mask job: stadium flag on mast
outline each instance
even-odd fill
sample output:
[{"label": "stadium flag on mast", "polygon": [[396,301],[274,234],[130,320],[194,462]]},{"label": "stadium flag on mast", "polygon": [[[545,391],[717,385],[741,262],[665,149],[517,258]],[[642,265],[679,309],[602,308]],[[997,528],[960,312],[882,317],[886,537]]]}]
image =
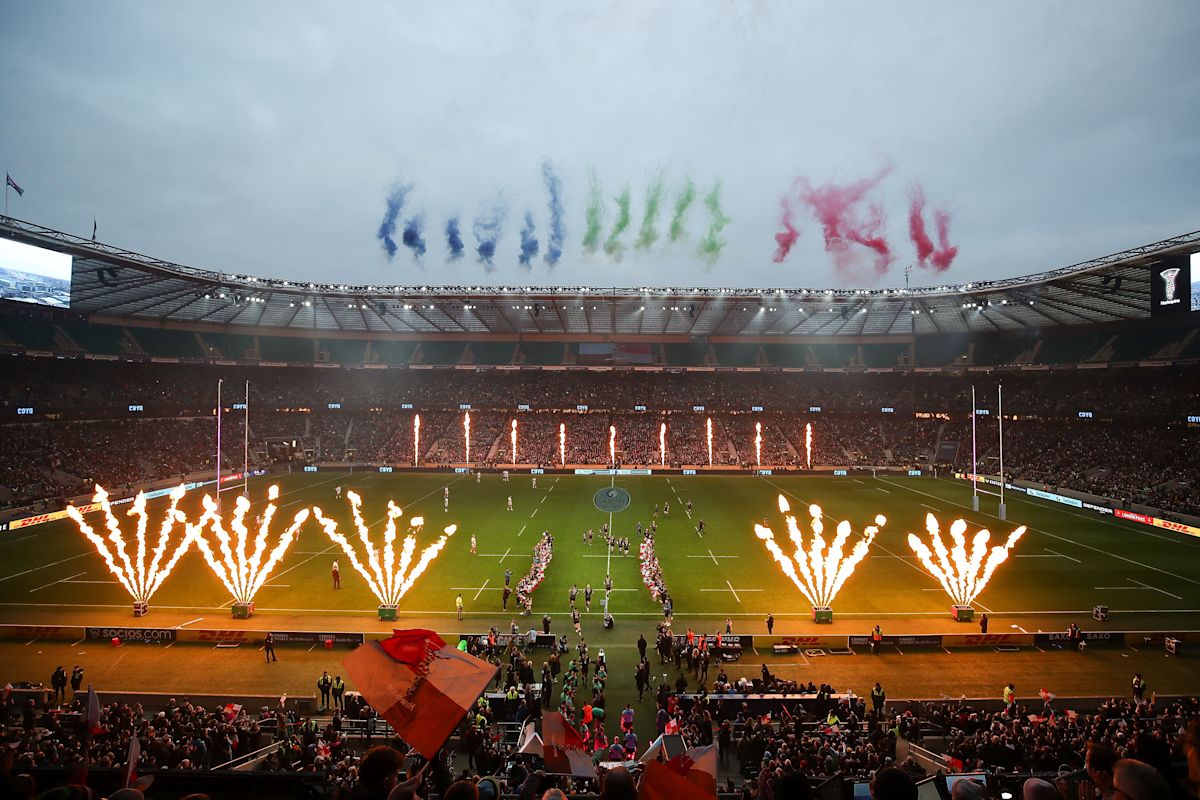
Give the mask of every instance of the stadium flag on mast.
[{"label": "stadium flag on mast", "polygon": [[6,188],[11,187],[19,196],[23,196],[24,192],[23,188],[19,186],[6,171]]},{"label": "stadium flag on mast", "polygon": [[588,755],[582,737],[559,712],[550,712],[543,716],[543,758],[547,771],[556,774],[568,774],[576,777],[589,778],[597,778],[596,769]]},{"label": "stadium flag on mast", "polygon": [[434,632],[421,629],[395,630],[391,638],[361,645],[343,661],[345,668],[364,697],[392,726],[400,737],[425,758],[432,759],[495,675],[496,667],[448,644]]}]

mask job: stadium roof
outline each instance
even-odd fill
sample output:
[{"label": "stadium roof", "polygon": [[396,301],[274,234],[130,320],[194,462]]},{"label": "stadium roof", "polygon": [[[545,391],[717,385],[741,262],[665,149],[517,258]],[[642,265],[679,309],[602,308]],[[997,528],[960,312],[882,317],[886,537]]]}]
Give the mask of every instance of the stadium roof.
[{"label": "stadium roof", "polygon": [[859,289],[631,287],[627,288],[353,285],[319,284],[213,271],[175,264],[0,215],[0,233],[7,238],[68,253],[74,257],[72,311],[102,317],[317,331],[367,332],[385,334],[704,336],[903,336],[945,333],[981,333],[1141,319],[1150,316],[1150,267],[1167,257],[1200,249],[1200,230],[1062,268],[1012,278],[906,289]]}]

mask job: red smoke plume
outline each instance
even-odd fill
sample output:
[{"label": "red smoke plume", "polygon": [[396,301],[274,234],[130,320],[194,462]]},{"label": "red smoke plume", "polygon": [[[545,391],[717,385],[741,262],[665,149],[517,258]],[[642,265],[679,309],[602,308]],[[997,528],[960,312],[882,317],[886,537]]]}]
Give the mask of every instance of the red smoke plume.
[{"label": "red smoke plume", "polygon": [[796,184],[800,189],[800,198],[811,207],[814,217],[822,226],[826,250],[833,256],[835,267],[844,274],[855,276],[860,265],[858,253],[848,247],[848,243],[856,243],[871,249],[875,254],[874,270],[877,276],[885,275],[894,258],[883,232],[886,221],[882,207],[871,203],[865,220],[859,220],[857,209],[866,198],[894,169],[889,165],[875,175],[847,185],[828,183],[814,188],[805,177],[797,178]]},{"label": "red smoke plume", "polygon": [[799,236],[799,232],[793,225],[794,207],[790,196],[786,194],[780,200],[781,210],[780,223],[785,229],[775,234],[775,240],[778,245],[772,260],[776,263],[782,263],[787,257]]},{"label": "red smoke plume", "polygon": [[934,221],[939,242],[936,247],[927,232],[924,219],[925,197],[922,187],[917,183],[910,189],[909,220],[910,237],[914,245],[919,265],[924,268],[931,268],[937,272],[943,272],[949,268],[957,255],[958,248],[949,243],[949,224],[951,217],[950,213],[942,208],[934,211]]}]

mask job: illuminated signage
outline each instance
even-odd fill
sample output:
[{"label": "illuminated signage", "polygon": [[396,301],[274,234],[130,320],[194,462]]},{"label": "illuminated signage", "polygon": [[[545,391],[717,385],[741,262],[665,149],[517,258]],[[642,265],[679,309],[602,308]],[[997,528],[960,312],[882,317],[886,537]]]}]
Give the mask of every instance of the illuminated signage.
[{"label": "illuminated signage", "polygon": [[701,412],[705,411],[705,405],[693,405],[692,410],[696,412]]},{"label": "illuminated signage", "polygon": [[822,406],[810,406],[808,410],[811,413],[818,413],[822,412]]},{"label": "illuminated signage", "polygon": [[394,470],[392,466],[382,466],[378,468],[379,473],[392,473]]},{"label": "illuminated signage", "polygon": [[576,410],[579,411],[588,411],[589,407],[588,405],[584,404],[580,404],[576,406]]},{"label": "illuminated signage", "polygon": [[693,469],[683,469],[682,472],[683,475],[697,475],[697,470]]},{"label": "illuminated signage", "polygon": [[922,470],[918,469],[909,469],[906,474],[911,477],[917,477],[922,476]]},{"label": "illuminated signage", "polygon": [[977,416],[985,416],[990,415],[990,409],[978,408],[974,411]]},{"label": "illuminated signage", "polygon": [[844,469],[836,469],[832,471],[834,476],[848,476],[848,471]]},{"label": "illuminated signage", "polygon": [[414,407],[412,403],[402,403],[401,405],[401,409],[404,410],[412,410]]},{"label": "illuminated signage", "polygon": [[231,406],[233,410],[246,410],[247,404],[243,402],[241,403],[235,403]]},{"label": "illuminated signage", "polygon": [[764,411],[763,406],[756,405],[751,407],[751,411],[754,412],[760,412]]},{"label": "illuminated signage", "polygon": [[530,411],[531,409],[530,404],[518,404],[518,411]]},{"label": "illuminated signage", "polygon": [[16,411],[17,415],[33,415],[35,412],[34,407],[17,407]]},{"label": "illuminated signage", "polygon": [[647,406],[639,404],[634,406],[634,410],[637,411],[641,411],[643,412],[647,410]]},{"label": "illuminated signage", "polygon": [[1187,423],[1195,423],[1200,424],[1200,415],[1187,415]]},{"label": "illuminated signage", "polygon": [[144,411],[144,406],[141,404],[128,404],[128,411],[132,413],[139,413]]},{"label": "illuminated signage", "polygon": [[1078,417],[1082,419],[1089,419],[1093,418],[1093,411],[1078,411]]},{"label": "illuminated signage", "polygon": [[307,473],[314,473],[318,471],[318,467],[315,465],[305,465],[302,470]]},{"label": "illuminated signage", "polygon": [[881,407],[881,413],[894,413],[895,411],[894,407],[884,406],[886,407]]},{"label": "illuminated signage", "polygon": [[333,410],[342,409],[342,403],[328,403],[327,406],[328,409]]},{"label": "illuminated signage", "polygon": [[459,404],[459,410],[471,410],[472,407],[471,404],[465,403],[461,403],[463,404]]},{"label": "illuminated signage", "polygon": [[544,468],[530,468],[530,474],[535,475],[544,474]]}]

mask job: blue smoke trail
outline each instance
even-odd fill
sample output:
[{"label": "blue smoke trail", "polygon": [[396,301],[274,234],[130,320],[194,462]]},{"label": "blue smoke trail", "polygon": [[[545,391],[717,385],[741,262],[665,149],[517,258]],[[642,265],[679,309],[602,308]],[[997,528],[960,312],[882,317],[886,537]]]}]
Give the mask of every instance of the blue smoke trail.
[{"label": "blue smoke trail", "polygon": [[450,260],[457,260],[462,258],[465,248],[460,229],[460,221],[458,216],[453,216],[446,222],[445,231]]},{"label": "blue smoke trail", "polygon": [[561,197],[562,183],[555,171],[551,161],[547,159],[543,161],[542,169],[543,177],[549,197],[550,232],[544,261],[553,267],[560,260],[565,239],[564,209]]},{"label": "blue smoke trail", "polygon": [[423,236],[424,221],[423,214],[418,213],[406,223],[402,236],[402,241],[404,245],[412,250],[415,257],[420,258],[426,253],[426,242]]},{"label": "blue smoke trail", "polygon": [[402,210],[408,195],[411,190],[411,185],[396,184],[389,193],[385,200],[385,214],[375,236],[381,241],[390,261],[399,249],[394,238],[397,220]]},{"label": "blue smoke trail", "polygon": [[477,244],[477,253],[479,262],[484,265],[486,270],[490,272],[494,269],[493,259],[496,251],[496,245],[501,233],[507,210],[503,198],[499,198],[494,207],[481,213],[473,223],[473,231]]},{"label": "blue smoke trail", "polygon": [[521,265],[527,269],[531,269],[531,260],[537,256],[540,244],[535,236],[535,227],[532,211],[527,211],[525,215],[525,224],[520,233],[520,253],[519,260]]}]

